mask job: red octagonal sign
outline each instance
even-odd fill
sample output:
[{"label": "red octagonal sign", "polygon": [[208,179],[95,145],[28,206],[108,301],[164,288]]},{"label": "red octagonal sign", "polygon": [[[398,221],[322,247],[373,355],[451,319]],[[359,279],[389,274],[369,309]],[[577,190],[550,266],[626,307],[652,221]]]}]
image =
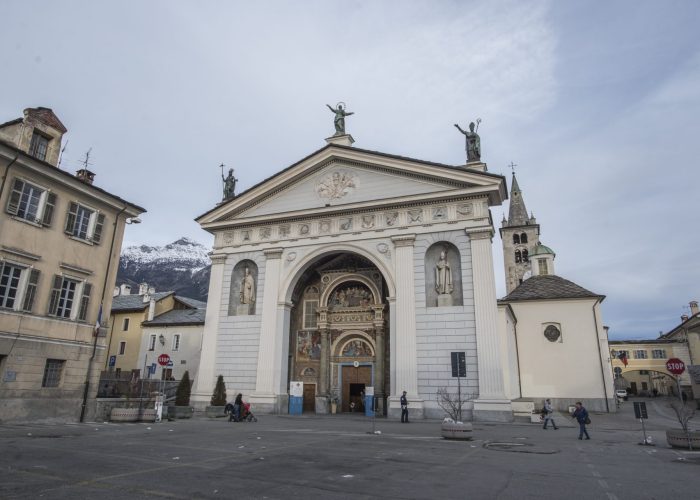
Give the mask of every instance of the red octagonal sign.
[{"label": "red octagonal sign", "polygon": [[685,365],[683,361],[677,358],[669,358],[666,363],[666,367],[669,372],[675,375],[681,375],[685,370]]},{"label": "red octagonal sign", "polygon": [[162,354],[158,357],[158,361],[159,365],[164,366],[165,366],[169,363],[170,359],[170,356],[167,354]]}]

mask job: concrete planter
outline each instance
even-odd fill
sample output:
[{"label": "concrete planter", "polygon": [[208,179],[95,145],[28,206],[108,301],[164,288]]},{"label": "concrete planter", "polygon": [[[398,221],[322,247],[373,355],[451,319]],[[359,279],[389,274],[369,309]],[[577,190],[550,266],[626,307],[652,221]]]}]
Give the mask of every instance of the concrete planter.
[{"label": "concrete planter", "polygon": [[700,450],[700,431],[692,431],[687,434],[682,430],[667,430],[666,433],[667,442],[671,447],[676,448],[689,449],[688,435],[690,437],[690,441],[692,445],[693,450]]},{"label": "concrete planter", "polygon": [[110,422],[135,422],[140,421],[151,422],[155,422],[156,416],[156,411],[152,408],[147,409],[131,408],[112,408],[110,415]]},{"label": "concrete planter", "polygon": [[461,440],[472,440],[472,435],[473,427],[471,423],[443,422],[441,428],[442,437],[446,439]]},{"label": "concrete planter", "polygon": [[192,406],[170,406],[168,409],[168,414],[169,418],[181,419],[185,419],[192,418],[193,410]]},{"label": "concrete planter", "polygon": [[229,416],[225,412],[225,406],[207,406],[205,409],[205,413],[206,417],[215,418],[224,417]]}]

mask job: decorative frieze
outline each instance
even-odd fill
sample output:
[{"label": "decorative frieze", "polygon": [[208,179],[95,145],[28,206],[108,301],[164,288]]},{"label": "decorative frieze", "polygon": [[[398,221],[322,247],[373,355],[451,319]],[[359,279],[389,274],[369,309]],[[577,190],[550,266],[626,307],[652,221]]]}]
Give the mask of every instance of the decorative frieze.
[{"label": "decorative frieze", "polygon": [[484,210],[481,201],[462,201],[455,203],[366,213],[343,215],[323,218],[317,221],[309,221],[252,227],[223,231],[217,235],[215,247],[236,246],[302,238],[328,236],[360,231],[380,231],[396,227],[409,227],[413,225],[426,225],[483,218],[484,213],[488,214],[488,207]]}]

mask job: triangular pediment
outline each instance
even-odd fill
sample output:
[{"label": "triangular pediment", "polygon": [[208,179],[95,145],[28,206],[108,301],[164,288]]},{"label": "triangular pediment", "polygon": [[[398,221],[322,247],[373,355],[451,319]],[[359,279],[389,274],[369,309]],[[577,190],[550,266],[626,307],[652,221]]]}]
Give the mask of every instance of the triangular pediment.
[{"label": "triangular pediment", "polygon": [[322,214],[341,209],[352,209],[409,203],[419,203],[423,200],[445,199],[451,196],[488,195],[491,204],[499,204],[505,196],[505,184],[502,176],[466,169],[399,157],[342,146],[328,146],[284,170],[196,219],[206,229],[233,223],[243,223],[274,219]]}]

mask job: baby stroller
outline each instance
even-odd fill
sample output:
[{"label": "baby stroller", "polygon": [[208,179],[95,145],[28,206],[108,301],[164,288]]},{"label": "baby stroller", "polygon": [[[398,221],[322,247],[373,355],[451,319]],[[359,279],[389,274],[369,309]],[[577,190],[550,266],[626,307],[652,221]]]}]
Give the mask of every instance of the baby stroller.
[{"label": "baby stroller", "polygon": [[[238,421],[257,422],[257,418],[254,415],[250,410],[250,404],[244,402],[241,407],[239,420]],[[228,403],[225,407],[225,414],[229,416],[229,421],[234,421],[234,409],[233,411],[234,404]]]},{"label": "baby stroller", "polygon": [[243,403],[241,410],[240,421],[255,422],[258,420],[255,416],[250,410],[250,404],[248,403]]}]

